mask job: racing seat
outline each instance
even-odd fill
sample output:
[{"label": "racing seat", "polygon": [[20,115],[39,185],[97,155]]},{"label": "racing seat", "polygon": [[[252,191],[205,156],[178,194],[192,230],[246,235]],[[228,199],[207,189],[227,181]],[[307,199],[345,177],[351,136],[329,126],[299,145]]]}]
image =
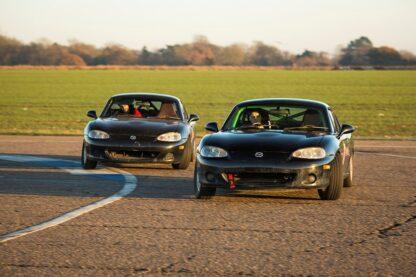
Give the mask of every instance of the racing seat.
[{"label": "racing seat", "polygon": [[321,127],[323,126],[320,114],[317,110],[315,110],[309,109],[305,111],[303,119],[302,126],[306,126],[308,125]]},{"label": "racing seat", "polygon": [[165,118],[174,117],[178,117],[178,116],[175,111],[173,103],[162,103],[158,116],[158,118]]}]

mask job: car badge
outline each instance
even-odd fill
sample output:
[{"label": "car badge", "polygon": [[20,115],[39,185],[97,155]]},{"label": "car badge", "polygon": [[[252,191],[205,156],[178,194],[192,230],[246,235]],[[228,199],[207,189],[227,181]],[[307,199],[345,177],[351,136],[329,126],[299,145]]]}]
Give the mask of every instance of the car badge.
[{"label": "car badge", "polygon": [[131,135],[130,138],[130,140],[136,140],[136,136],[135,135]]},{"label": "car badge", "polygon": [[256,152],[255,155],[256,158],[262,158],[264,156],[263,152]]}]

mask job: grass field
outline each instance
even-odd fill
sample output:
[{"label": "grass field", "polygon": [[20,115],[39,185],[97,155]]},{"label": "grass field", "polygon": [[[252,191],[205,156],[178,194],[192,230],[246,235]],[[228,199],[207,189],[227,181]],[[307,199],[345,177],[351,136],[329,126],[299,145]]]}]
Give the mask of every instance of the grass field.
[{"label": "grass field", "polygon": [[150,70],[0,70],[0,134],[82,134],[83,128],[88,119],[85,115],[86,111],[92,109],[101,110],[109,96],[122,92],[161,92],[175,95],[181,98],[190,113],[198,113],[202,120],[197,124],[200,134],[206,122],[211,121],[222,122],[236,103],[246,99],[268,97],[298,97],[318,100],[329,103],[335,110],[341,121],[353,124],[358,127],[357,135],[363,137],[396,138],[416,138],[416,71],[282,71],[230,70],[224,71]]}]

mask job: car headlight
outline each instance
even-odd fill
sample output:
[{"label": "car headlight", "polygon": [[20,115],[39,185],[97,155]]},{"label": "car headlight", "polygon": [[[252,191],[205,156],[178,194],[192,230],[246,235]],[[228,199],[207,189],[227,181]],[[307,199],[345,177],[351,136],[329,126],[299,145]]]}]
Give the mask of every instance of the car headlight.
[{"label": "car headlight", "polygon": [[228,156],[228,155],[227,151],[221,148],[213,146],[204,146],[200,151],[201,156],[209,158],[223,158]]},{"label": "car headlight", "polygon": [[292,153],[292,157],[296,158],[305,159],[321,159],[325,157],[326,155],[326,153],[324,149],[320,147],[309,147],[307,148],[298,149]]},{"label": "car headlight", "polygon": [[92,130],[88,132],[88,137],[94,139],[108,139],[110,138],[109,134],[103,131],[97,130]]},{"label": "car headlight", "polygon": [[169,133],[165,133],[158,136],[157,139],[158,141],[171,142],[176,142],[181,140],[181,134],[177,132],[167,132]]}]

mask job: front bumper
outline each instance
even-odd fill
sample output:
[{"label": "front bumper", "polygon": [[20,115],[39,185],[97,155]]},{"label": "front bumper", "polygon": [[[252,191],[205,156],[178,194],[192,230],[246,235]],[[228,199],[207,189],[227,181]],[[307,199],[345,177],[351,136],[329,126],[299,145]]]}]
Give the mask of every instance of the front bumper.
[{"label": "front bumper", "polygon": [[278,188],[286,188],[305,189],[316,188],[325,189],[329,184],[329,176],[330,170],[328,164],[330,168],[334,157],[328,157],[318,161],[293,160],[279,161],[232,161],[224,159],[208,159],[201,157],[198,153],[196,170],[199,175],[199,179],[205,187],[212,187],[230,189],[245,189]]},{"label": "front bumper", "polygon": [[139,145],[134,142],[128,142],[97,140],[86,138],[83,139],[86,146],[88,158],[95,161],[105,162],[128,163],[165,163],[169,164],[176,163],[180,163],[184,157],[185,148],[186,148],[187,139],[184,139],[178,142],[163,142],[143,143]]}]

